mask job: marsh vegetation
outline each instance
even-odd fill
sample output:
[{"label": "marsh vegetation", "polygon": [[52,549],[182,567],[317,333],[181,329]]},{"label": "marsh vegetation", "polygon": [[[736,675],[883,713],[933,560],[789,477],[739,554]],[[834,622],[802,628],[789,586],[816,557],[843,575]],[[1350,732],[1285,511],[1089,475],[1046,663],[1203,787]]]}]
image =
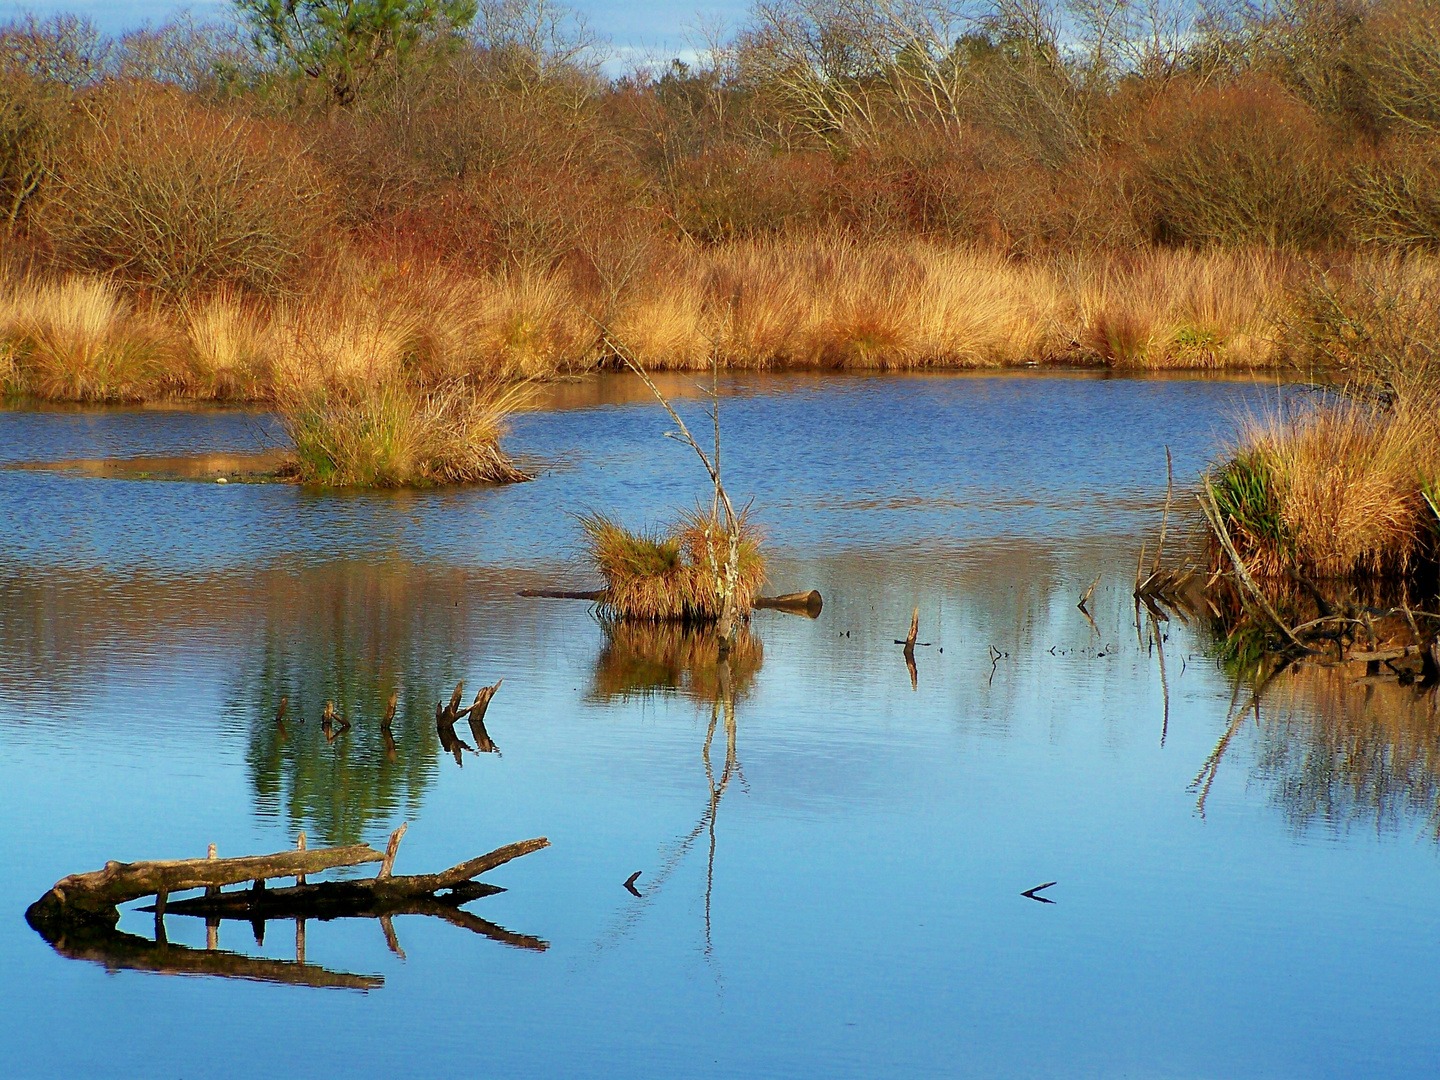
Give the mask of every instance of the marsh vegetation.
[{"label": "marsh vegetation", "polygon": [[[110,40],[78,16],[22,17],[0,29],[0,382],[7,392],[83,402],[179,397],[264,403],[287,416],[304,478],[329,485],[518,479],[498,444],[510,383],[619,365],[609,340],[621,340],[648,369],[809,367],[887,369],[1073,362],[1127,368],[1300,368],[1336,360],[1331,331],[1369,303],[1330,284],[1352,276],[1401,293],[1437,276],[1440,99],[1435,0],[1111,7],[1089,0],[764,2],[732,33],[703,42],[696,60],[615,70],[575,12],[530,0],[388,5],[340,21],[326,0],[296,4],[292,19],[243,0],[232,25],[177,21]],[[1375,345],[1348,337],[1352,358]]]}]

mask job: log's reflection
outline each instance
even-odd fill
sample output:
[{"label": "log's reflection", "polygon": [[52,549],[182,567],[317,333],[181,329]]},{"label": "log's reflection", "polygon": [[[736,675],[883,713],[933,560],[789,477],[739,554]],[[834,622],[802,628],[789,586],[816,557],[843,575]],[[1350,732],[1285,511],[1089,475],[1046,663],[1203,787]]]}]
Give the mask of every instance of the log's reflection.
[{"label": "log's reflection", "polygon": [[[154,941],[100,923],[68,928],[49,942],[58,953],[68,958],[90,961],[102,965],[107,971],[134,970],[175,975],[209,976],[299,986],[352,989],[367,991],[384,985],[383,976],[345,973],[305,962],[302,955],[293,961],[250,956],[221,950],[216,945],[200,950],[163,941]],[[218,939],[207,933],[207,941]]]}]

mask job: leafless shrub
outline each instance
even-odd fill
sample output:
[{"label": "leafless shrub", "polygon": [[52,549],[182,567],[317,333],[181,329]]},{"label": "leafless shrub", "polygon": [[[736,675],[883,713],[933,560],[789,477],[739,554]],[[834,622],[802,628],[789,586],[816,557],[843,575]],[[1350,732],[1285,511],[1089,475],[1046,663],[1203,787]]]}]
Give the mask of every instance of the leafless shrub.
[{"label": "leafless shrub", "polygon": [[61,260],[71,267],[109,272],[175,295],[219,281],[262,292],[281,291],[329,220],[326,185],[306,161],[294,139],[282,129],[236,115],[193,107],[173,92],[114,92],[93,104],[90,122],[59,170],[39,216],[39,224]]}]

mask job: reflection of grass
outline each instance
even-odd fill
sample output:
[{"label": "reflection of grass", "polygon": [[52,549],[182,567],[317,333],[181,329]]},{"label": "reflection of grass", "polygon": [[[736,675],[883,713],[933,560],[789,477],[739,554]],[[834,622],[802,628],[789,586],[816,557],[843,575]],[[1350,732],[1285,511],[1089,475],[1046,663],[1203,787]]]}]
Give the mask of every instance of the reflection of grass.
[{"label": "reflection of grass", "polygon": [[[605,581],[607,598],[604,605],[609,615],[619,619],[654,621],[714,622],[720,618],[720,591],[716,568],[726,565],[729,545],[722,528],[698,511],[683,516],[677,525],[667,531],[632,532],[601,514],[581,518],[593,563]],[[747,615],[765,580],[765,567],[755,534],[742,517],[735,613]]]},{"label": "reflection of grass", "polygon": [[[247,762],[257,815],[329,843],[352,843],[393,827],[399,817],[416,814],[441,765],[433,707],[463,673],[451,668],[451,658],[464,654],[465,615],[454,599],[469,590],[470,578],[453,572],[438,575],[404,562],[395,564],[333,563],[287,574],[262,575],[252,646],[245,650],[228,693],[229,711],[243,718],[248,732]],[[322,710],[328,699],[353,726],[328,744],[319,726]],[[398,749],[391,759],[380,726],[391,692],[400,694],[392,733]],[[273,721],[281,695],[289,696],[289,714],[283,734]]]},{"label": "reflection of grass", "polygon": [[[711,702],[720,696],[718,652],[719,637],[714,627],[696,627],[673,623],[639,622],[605,619],[602,623],[606,639],[595,666],[590,698],[601,700],[660,690],[676,690],[697,700]],[[763,649],[760,639],[743,626],[735,637],[729,656],[731,687],[736,697],[743,697],[763,663]]]}]

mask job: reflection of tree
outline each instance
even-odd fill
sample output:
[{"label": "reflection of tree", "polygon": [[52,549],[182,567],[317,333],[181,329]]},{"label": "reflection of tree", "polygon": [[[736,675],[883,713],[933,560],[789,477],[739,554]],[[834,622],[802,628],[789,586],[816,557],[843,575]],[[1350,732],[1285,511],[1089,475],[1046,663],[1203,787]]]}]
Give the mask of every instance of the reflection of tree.
[{"label": "reflection of tree", "polygon": [[[290,598],[261,613],[262,631],[257,635],[229,693],[230,709],[245,717],[249,733],[247,759],[259,814],[284,818],[290,830],[304,828],[328,844],[356,843],[371,824],[392,822],[402,811],[415,811],[437,772],[438,737],[434,720],[434,700],[450,679],[445,661],[453,654],[460,631],[447,589],[434,589],[401,568],[334,564],[301,573]],[[327,742],[318,723],[327,700],[353,725]],[[392,724],[394,753],[381,725],[390,693],[399,691],[399,704]],[[283,730],[273,720],[281,696],[289,696],[289,718]]]},{"label": "reflection of tree", "polygon": [[[697,823],[662,850],[659,868],[643,883],[644,891],[625,914],[611,937],[623,936],[660,892],[702,835],[708,835],[704,913],[704,951],[707,959],[712,956],[711,911],[717,843],[716,827],[721,800],[732,780],[741,774],[737,752],[737,671],[744,672],[744,685],[748,688],[763,659],[761,644],[745,627],[740,630],[726,660],[717,659],[719,639],[716,629],[683,628],[665,624],[607,624],[607,642],[597,660],[592,697],[607,697],[671,688],[681,689],[698,701],[709,701],[710,719],[700,753],[709,792]],[[712,748],[723,718],[725,742],[724,761],[717,777]]]},{"label": "reflection of tree", "polygon": [[[699,627],[667,622],[628,622],[621,620],[602,620],[605,643],[597,659],[589,697],[593,702],[657,692],[677,691],[698,701],[717,701],[721,696],[718,634],[714,627]],[[725,692],[732,698],[746,696],[763,662],[763,648],[759,638],[746,627],[739,628],[730,650],[726,677],[733,687]]]}]

